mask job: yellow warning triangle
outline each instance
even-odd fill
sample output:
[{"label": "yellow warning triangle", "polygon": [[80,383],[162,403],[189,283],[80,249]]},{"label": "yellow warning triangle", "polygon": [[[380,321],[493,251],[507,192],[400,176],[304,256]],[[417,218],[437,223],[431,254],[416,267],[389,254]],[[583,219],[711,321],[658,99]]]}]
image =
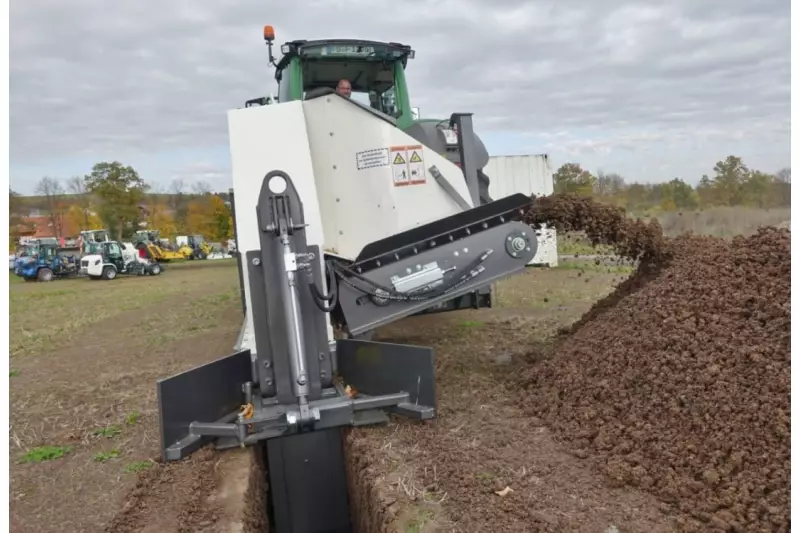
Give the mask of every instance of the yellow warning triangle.
[{"label": "yellow warning triangle", "polygon": [[403,164],[406,162],[405,161],[399,152],[398,152],[393,162],[393,164],[397,165],[398,164]]},{"label": "yellow warning triangle", "polygon": [[412,155],[410,158],[410,162],[413,163],[418,163],[422,162],[422,161],[419,155],[415,150],[412,154]]}]

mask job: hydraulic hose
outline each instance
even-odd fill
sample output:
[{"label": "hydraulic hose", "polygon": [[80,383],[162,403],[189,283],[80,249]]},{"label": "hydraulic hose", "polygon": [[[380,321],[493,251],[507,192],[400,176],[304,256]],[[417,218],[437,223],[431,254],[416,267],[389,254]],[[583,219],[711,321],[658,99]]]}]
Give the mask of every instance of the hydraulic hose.
[{"label": "hydraulic hose", "polygon": [[338,303],[338,291],[336,279],[336,274],[331,264],[326,261],[326,270],[328,274],[328,283],[330,290],[330,294],[324,294],[317,286],[313,278],[313,271],[309,269],[308,274],[308,284],[310,288],[315,305],[322,311],[327,313],[332,312]]}]

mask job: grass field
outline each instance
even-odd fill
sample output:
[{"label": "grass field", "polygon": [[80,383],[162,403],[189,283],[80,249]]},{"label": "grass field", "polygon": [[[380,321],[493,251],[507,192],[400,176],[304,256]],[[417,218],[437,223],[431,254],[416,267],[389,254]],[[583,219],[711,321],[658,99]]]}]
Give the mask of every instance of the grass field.
[{"label": "grass field", "polygon": [[[11,528],[16,532],[103,531],[132,499],[142,478],[167,467],[154,460],[159,454],[155,380],[230,353],[242,321],[235,261],[224,260],[169,265],[161,276],[123,278],[103,283],[81,279],[43,283],[20,283],[11,278],[10,400]],[[546,270],[532,269],[497,284],[498,308],[407,319],[379,331],[379,337],[435,347],[442,418],[433,435],[439,443],[458,438],[488,439],[480,426],[523,425],[521,412],[514,408],[515,391],[503,385],[558,328],[575,320],[629,272],[624,268],[601,267],[589,263]],[[476,487],[443,481],[432,489],[425,455],[414,433],[401,424],[351,432],[351,450],[358,448],[375,472],[373,492],[387,495],[397,502],[396,531],[430,531],[433,524],[448,524]],[[612,520],[624,520],[619,502],[647,507],[650,503],[636,495],[603,493],[600,480],[585,472],[578,460],[562,453],[549,435],[539,430],[521,460],[549,464],[553,475],[540,474],[552,493],[578,493]],[[202,479],[190,464],[146,484],[168,502],[160,512],[137,517],[137,526],[114,531],[193,531],[182,508],[207,505],[199,496]],[[487,483],[503,459],[504,447],[493,441],[494,448],[484,452],[494,466],[476,463],[474,457],[454,458],[455,467],[471,472],[476,482]],[[569,513],[590,513],[562,500],[547,505]],[[516,485],[521,497],[539,497],[538,488]],[[583,480],[577,489],[570,477],[557,474],[564,471]]]},{"label": "grass field", "polygon": [[[737,235],[753,235],[761,226],[778,226],[791,220],[790,208],[762,209],[743,207],[715,207],[702,210],[658,213],[654,216],[659,222],[666,236],[675,236],[689,232],[702,235],[708,235],[727,239]],[[559,255],[611,254],[611,247],[603,246],[593,247],[583,235],[575,233],[566,235],[560,234],[557,241]]]}]

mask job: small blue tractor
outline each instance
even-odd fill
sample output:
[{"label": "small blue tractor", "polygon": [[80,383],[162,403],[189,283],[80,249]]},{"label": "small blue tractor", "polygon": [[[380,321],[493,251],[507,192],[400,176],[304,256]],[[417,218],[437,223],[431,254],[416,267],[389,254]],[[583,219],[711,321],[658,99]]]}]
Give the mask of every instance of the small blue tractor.
[{"label": "small blue tractor", "polygon": [[50,242],[35,241],[28,246],[23,255],[15,261],[15,274],[21,277],[26,281],[51,281],[56,278],[64,278],[77,276],[79,272],[78,261],[74,256],[59,255],[57,244]]}]

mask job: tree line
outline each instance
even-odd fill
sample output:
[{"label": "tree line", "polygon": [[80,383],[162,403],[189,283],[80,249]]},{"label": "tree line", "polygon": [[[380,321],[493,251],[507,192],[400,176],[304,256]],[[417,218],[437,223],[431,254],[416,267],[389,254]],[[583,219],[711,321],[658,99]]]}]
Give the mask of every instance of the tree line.
[{"label": "tree line", "polygon": [[[157,185],[146,183],[133,167],[115,161],[96,163],[88,175],[72,177],[63,181],[50,177],[42,177],[34,188],[38,197],[37,207],[44,213],[56,237],[73,237],[80,231],[107,228],[119,241],[141,228],[160,231],[162,237],[169,238],[183,234],[201,234],[209,241],[223,241],[233,237],[233,220],[226,194],[214,194],[206,182],[199,182],[190,187],[182,180],[174,180],[166,190]],[[9,189],[9,202],[11,241],[15,240],[14,230],[23,224],[30,207],[21,194]]]},{"label": "tree line", "polygon": [[772,174],[749,168],[740,157],[730,155],[724,160],[717,162],[710,175],[703,175],[695,187],[677,177],[667,182],[650,184],[629,183],[619,174],[598,172],[596,176],[575,163],[565,163],[554,173],[554,189],[556,193],[568,192],[592,196],[600,200],[618,205],[633,213],[650,213],[654,211],[674,211],[700,209],[718,206],[743,206],[767,209],[790,206],[791,194],[791,177],[789,167]]}]

